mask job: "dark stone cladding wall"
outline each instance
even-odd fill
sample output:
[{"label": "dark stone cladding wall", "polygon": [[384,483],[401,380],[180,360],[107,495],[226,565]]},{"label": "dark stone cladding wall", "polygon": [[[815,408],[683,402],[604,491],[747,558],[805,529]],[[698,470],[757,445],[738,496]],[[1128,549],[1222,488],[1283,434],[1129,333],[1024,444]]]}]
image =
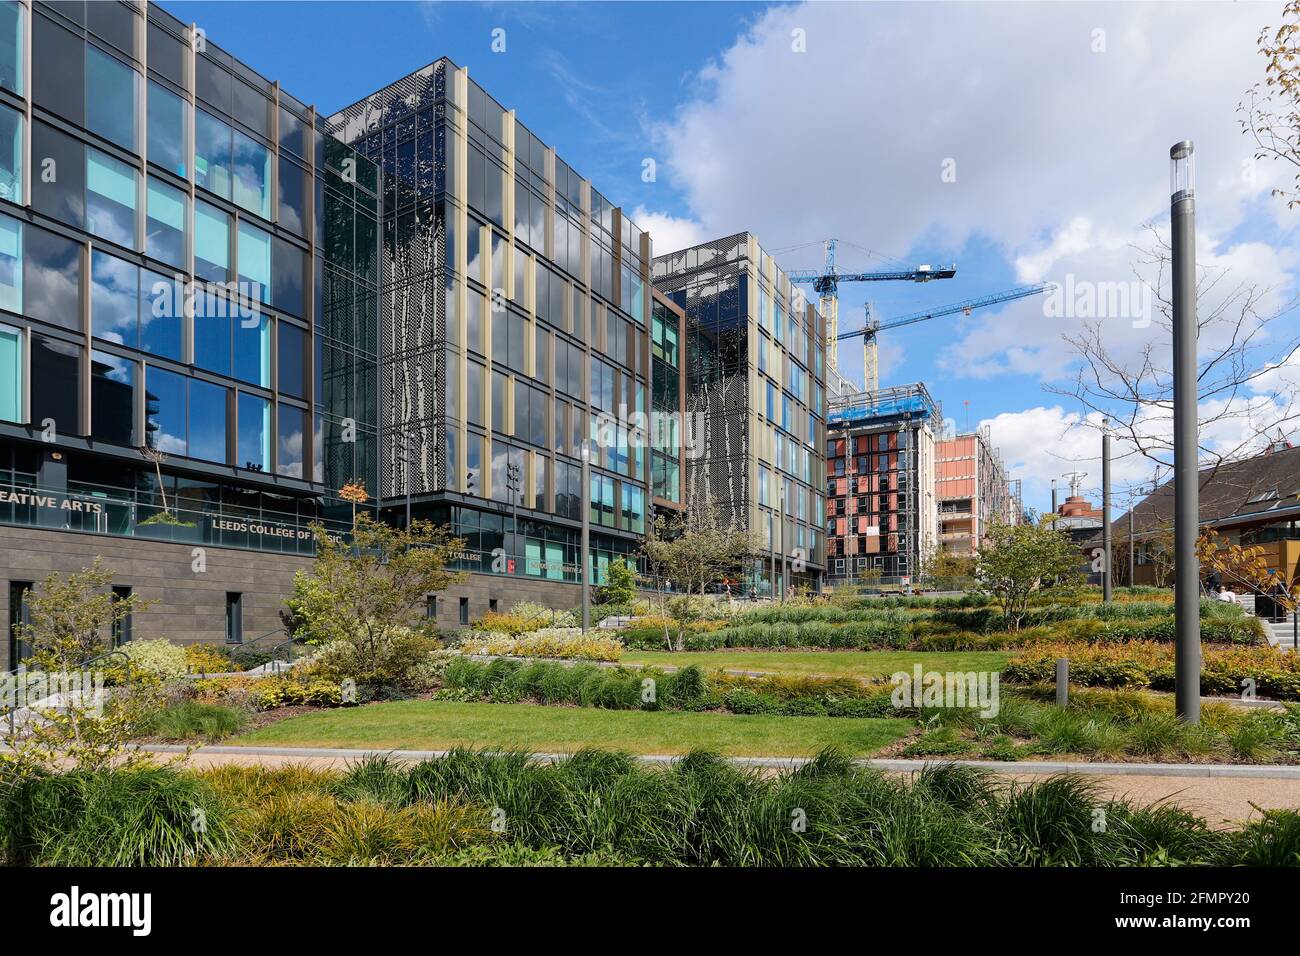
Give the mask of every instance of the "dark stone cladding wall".
[{"label": "dark stone cladding wall", "polygon": [[[285,598],[291,594],[294,571],[310,568],[311,558],[262,552],[206,547],[206,572],[192,572],[192,545],[15,527],[0,525],[0,671],[10,669],[8,585],[12,580],[40,582],[52,571],[66,574],[87,567],[99,555],[113,572],[115,585],[132,587],[139,596],[159,602],[133,617],[134,639],[166,637],[178,643],[225,641],[225,592],[240,592],[243,596],[245,641],[281,627],[279,612]],[[472,573],[465,582],[437,595],[437,624],[450,629],[459,624],[460,598],[468,598],[471,621],[488,611],[494,599],[502,611],[523,599],[559,609],[575,608],[581,600],[578,585]]]}]

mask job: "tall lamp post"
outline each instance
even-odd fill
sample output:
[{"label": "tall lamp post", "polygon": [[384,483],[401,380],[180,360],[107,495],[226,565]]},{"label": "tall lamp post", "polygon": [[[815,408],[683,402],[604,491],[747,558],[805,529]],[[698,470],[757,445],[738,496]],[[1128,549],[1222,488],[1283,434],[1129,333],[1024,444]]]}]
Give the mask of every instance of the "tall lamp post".
[{"label": "tall lamp post", "polygon": [[1112,538],[1111,515],[1111,470],[1110,466],[1111,450],[1110,424],[1108,419],[1103,419],[1102,424],[1103,431],[1102,440],[1102,530],[1103,570],[1103,600],[1107,603],[1112,602]]},{"label": "tall lamp post", "polygon": [[786,563],[785,532],[787,484],[784,479],[778,478],[780,485],[780,572],[781,594],[780,602],[783,606],[786,601],[787,584],[786,579]]},{"label": "tall lamp post", "polygon": [[1197,327],[1193,143],[1185,140],[1171,147],[1171,261],[1172,273],[1175,510],[1175,611],[1176,617],[1175,672],[1176,712],[1180,719],[1192,724],[1200,723],[1200,672],[1201,668],[1199,566],[1195,549],[1199,522],[1197,388]]},{"label": "tall lamp post", "polygon": [[586,634],[590,625],[589,561],[590,539],[590,513],[591,499],[590,482],[590,443],[588,439],[584,439],[581,444],[581,482],[583,490],[583,499],[581,503],[581,522],[580,573],[581,589],[582,633]]}]

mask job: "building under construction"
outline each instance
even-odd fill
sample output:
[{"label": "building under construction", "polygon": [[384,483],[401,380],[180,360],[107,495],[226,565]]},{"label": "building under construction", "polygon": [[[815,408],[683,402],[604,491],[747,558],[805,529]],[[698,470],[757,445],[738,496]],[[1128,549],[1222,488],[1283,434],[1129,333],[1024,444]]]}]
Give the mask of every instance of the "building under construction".
[{"label": "building under construction", "polygon": [[946,553],[973,557],[985,540],[992,525],[996,523],[1017,523],[1020,519],[1019,483],[1011,481],[1000,453],[992,443],[988,426],[984,426],[975,431],[943,438],[936,442],[936,498],[938,503],[939,543]]},{"label": "building under construction", "polygon": [[840,395],[831,399],[827,429],[827,551],[831,583],[910,584],[919,575],[923,558],[935,550],[937,539],[937,515],[935,493],[935,432],[942,420],[940,409],[922,383]]},{"label": "building under construction", "polygon": [[[820,588],[825,570],[823,527],[825,484],[825,331],[820,313],[749,233],[739,233],[653,259],[653,288],[683,310],[685,317],[686,403],[688,434],[684,435],[685,502],[693,507],[703,504],[716,509],[724,522],[755,532],[768,555],[784,554],[785,560],[756,560],[740,586],[760,594],[772,594],[792,584]],[[786,516],[783,531],[775,527],[782,509]]]}]

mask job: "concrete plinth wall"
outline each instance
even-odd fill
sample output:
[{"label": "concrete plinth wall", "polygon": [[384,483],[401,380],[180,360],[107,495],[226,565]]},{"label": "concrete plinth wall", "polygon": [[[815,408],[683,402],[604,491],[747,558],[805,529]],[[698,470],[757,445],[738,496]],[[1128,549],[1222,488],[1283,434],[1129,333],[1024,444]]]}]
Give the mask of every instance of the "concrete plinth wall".
[{"label": "concrete plinth wall", "polygon": [[[281,627],[279,613],[291,591],[294,572],[311,568],[312,558],[252,551],[203,547],[203,572],[194,571],[194,545],[16,527],[0,527],[0,672],[18,665],[10,659],[9,584],[14,581],[40,583],[51,571],[67,574],[88,567],[98,555],[113,574],[113,585],[131,587],[135,595],[158,603],[132,617],[132,637],[137,640],[164,637],[178,643],[226,641],[226,593],[241,593],[244,639],[248,641]],[[471,621],[488,611],[494,601],[500,611],[524,600],[559,609],[572,609],[581,602],[578,585],[524,578],[471,574],[465,582],[436,595],[437,625],[454,629],[461,621],[461,599]]]}]

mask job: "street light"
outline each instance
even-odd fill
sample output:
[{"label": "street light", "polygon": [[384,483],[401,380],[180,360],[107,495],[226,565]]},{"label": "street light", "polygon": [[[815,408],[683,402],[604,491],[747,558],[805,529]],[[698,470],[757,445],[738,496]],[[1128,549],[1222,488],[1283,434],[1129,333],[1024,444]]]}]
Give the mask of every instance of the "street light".
[{"label": "street light", "polygon": [[1173,346],[1175,529],[1175,603],[1176,621],[1175,666],[1176,712],[1187,723],[1198,724],[1200,719],[1200,614],[1199,565],[1195,549],[1199,522],[1197,388],[1197,325],[1193,143],[1185,140],[1171,147],[1171,241]]},{"label": "street light", "polygon": [[786,518],[786,501],[788,486],[784,479],[778,478],[780,485],[780,567],[781,597],[779,602],[783,605],[786,601],[786,593],[787,589],[786,580],[787,573],[786,566],[785,528]]},{"label": "street light", "polygon": [[590,624],[589,565],[591,492],[590,487],[590,457],[591,453],[589,439],[583,439],[580,447],[581,463],[581,483],[583,490],[583,499],[581,503],[581,524],[580,573],[581,589],[582,633],[587,634]]},{"label": "street light", "polygon": [[1108,417],[1102,420],[1102,501],[1103,523],[1102,527],[1103,571],[1103,601],[1109,604],[1112,599],[1112,570],[1111,483],[1110,466],[1111,448],[1110,425]]}]

